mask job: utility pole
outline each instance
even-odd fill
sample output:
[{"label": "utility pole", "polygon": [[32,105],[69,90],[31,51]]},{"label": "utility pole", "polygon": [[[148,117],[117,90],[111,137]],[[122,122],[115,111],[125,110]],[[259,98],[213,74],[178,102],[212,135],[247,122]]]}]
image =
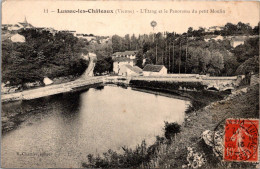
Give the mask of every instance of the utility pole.
[{"label": "utility pole", "polygon": [[171,70],[170,59],[170,46],[171,48],[170,43],[169,41],[169,55],[168,60],[169,68],[169,72]]},{"label": "utility pole", "polygon": [[156,65],[158,61],[157,58],[157,41],[156,43]]},{"label": "utility pole", "polygon": [[174,73],[174,45],[175,33],[173,35],[173,61],[172,70],[173,68],[172,73]]},{"label": "utility pole", "polygon": [[165,65],[167,68],[167,38],[165,39],[166,41],[165,53],[165,57],[166,65]]},{"label": "utility pole", "polygon": [[179,74],[180,74],[181,60],[181,37],[180,40],[180,46],[179,59]]},{"label": "utility pole", "polygon": [[186,48],[186,52],[185,65],[185,75],[186,73],[186,68],[187,56],[188,43],[188,35],[187,37],[187,41]]}]

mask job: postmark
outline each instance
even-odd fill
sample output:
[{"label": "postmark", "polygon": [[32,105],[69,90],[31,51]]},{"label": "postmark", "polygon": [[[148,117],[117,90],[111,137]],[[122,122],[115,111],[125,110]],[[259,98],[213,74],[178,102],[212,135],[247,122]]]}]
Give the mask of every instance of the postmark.
[{"label": "postmark", "polygon": [[226,119],[225,127],[224,144],[224,148],[223,157],[224,161],[228,161],[247,162],[258,162],[258,138],[259,120],[255,119]]}]

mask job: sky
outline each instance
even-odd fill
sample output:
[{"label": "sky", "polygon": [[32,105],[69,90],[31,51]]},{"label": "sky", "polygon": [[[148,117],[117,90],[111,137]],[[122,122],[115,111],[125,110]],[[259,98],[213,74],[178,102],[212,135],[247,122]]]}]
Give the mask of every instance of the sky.
[{"label": "sky", "polygon": [[[196,29],[200,27],[223,26],[228,22],[236,24],[240,21],[245,23],[249,23],[252,26],[256,26],[259,21],[259,2],[213,2],[199,1],[195,2],[187,1],[109,1],[105,0],[101,1],[91,1],[41,0],[9,0],[2,2],[2,24],[12,24],[24,21],[24,17],[26,17],[28,22],[37,27],[52,27],[58,30],[74,30],[78,33],[81,33],[110,36],[116,34],[122,36],[126,34],[141,34],[155,32],[165,32],[163,31],[182,33],[187,31],[188,27],[192,27]],[[90,9],[113,10],[114,13],[58,13],[57,10],[86,10]],[[134,13],[115,13],[119,9],[122,10],[132,11]],[[157,26],[153,30],[150,24],[153,20],[157,22]],[[173,13],[174,10],[183,11],[187,13]],[[220,13],[211,13],[210,10],[220,11]],[[150,9],[157,12],[153,12],[149,13]],[[48,10],[48,13],[44,13],[44,10]],[[146,9],[147,13],[142,13]]]}]

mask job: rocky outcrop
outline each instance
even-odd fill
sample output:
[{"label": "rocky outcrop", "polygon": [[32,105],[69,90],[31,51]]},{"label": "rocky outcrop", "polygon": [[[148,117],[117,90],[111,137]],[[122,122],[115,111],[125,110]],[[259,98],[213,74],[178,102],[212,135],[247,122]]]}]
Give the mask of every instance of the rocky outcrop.
[{"label": "rocky outcrop", "polygon": [[188,168],[186,167],[193,168],[198,168],[203,166],[206,162],[205,156],[204,153],[197,152],[194,148],[190,147],[187,148],[188,152],[187,158],[188,164],[189,165],[183,165],[182,168]]},{"label": "rocky outcrop", "polygon": [[218,131],[213,131],[207,130],[202,133],[202,137],[205,143],[212,148],[214,153],[216,157],[222,157],[223,155],[223,151],[224,147],[223,142],[224,144],[223,139],[223,133],[222,133]]}]

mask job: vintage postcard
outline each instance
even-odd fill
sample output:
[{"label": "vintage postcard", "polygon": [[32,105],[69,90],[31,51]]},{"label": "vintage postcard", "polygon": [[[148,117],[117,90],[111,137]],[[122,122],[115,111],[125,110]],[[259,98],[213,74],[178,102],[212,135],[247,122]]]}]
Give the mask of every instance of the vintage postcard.
[{"label": "vintage postcard", "polygon": [[259,168],[259,47],[260,3],[256,1],[183,1],[163,0],[127,1],[81,0],[77,1],[67,0],[6,0],[2,2],[1,45],[1,168],[191,168]]}]

